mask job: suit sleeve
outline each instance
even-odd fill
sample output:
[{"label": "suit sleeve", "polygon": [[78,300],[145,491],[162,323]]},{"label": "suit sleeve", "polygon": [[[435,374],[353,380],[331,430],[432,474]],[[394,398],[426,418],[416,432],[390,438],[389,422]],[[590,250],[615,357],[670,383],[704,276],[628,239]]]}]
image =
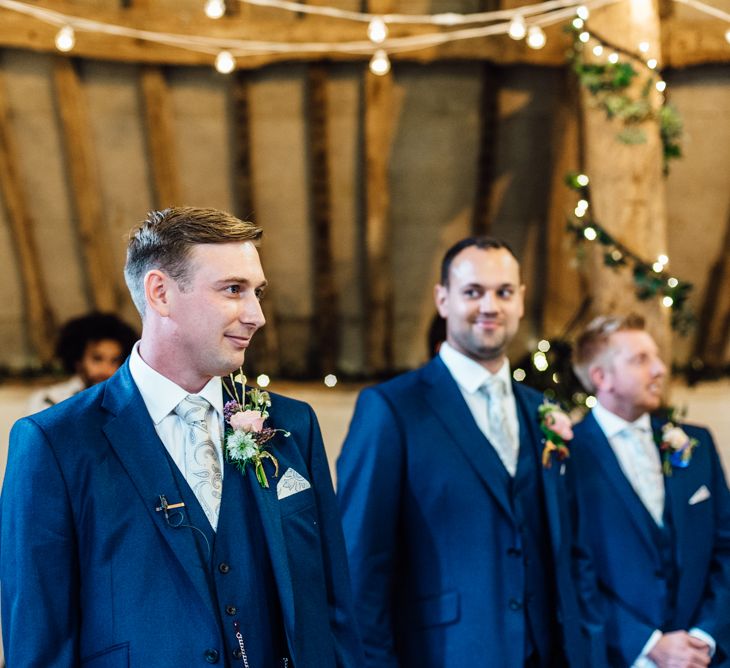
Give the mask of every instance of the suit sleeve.
[{"label": "suit sleeve", "polygon": [[730,656],[730,581],[730,494],[717,451],[709,432],[705,432],[707,440],[699,446],[709,448],[712,460],[712,485],[711,492],[715,499],[714,546],[704,598],[693,626],[699,628],[714,638],[717,644],[717,652],[726,658]]},{"label": "suit sleeve", "polygon": [[393,408],[382,394],[374,389],[366,389],[360,395],[338,464],[338,495],[352,577],[356,613],[365,648],[366,664],[369,668],[397,668],[398,664],[395,651],[393,586],[398,560],[398,528],[403,472],[402,438]]},{"label": "suit sleeve", "polygon": [[55,454],[45,433],[32,419],[23,419],[15,424],[10,436],[9,454],[0,505],[0,580],[2,584],[2,621],[4,646],[7,665],[16,668],[63,668],[79,665],[79,571],[77,541],[68,490]]},{"label": "suit sleeve", "polygon": [[361,668],[363,662],[361,645],[355,622],[355,615],[352,603],[352,596],[343,535],[327,459],[318,422],[314,412],[309,407],[311,455],[309,463],[319,510],[319,521],[321,526],[322,552],[327,582],[327,595],[330,623],[336,655],[336,667],[341,668]]}]

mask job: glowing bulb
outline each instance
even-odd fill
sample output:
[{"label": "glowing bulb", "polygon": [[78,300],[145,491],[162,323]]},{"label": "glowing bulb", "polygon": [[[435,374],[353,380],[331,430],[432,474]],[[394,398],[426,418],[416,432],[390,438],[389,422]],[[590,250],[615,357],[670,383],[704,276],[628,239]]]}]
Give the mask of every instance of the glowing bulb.
[{"label": "glowing bulb", "polygon": [[662,305],[667,308],[669,308],[673,305],[674,301],[672,297],[668,296],[666,296],[662,298]]},{"label": "glowing bulb", "polygon": [[594,46],[592,50],[594,55],[597,56],[601,56],[603,53],[604,49],[602,45],[598,44],[598,45]]},{"label": "glowing bulb", "polygon": [[524,19],[521,15],[516,15],[512,20],[509,25],[508,34],[512,39],[516,40],[520,40],[524,38],[527,33],[527,31]]},{"label": "glowing bulb", "polygon": [[582,43],[586,43],[590,40],[590,36],[589,32],[585,31],[584,31],[580,33],[578,37],[579,39]]},{"label": "glowing bulb", "polygon": [[727,30],[725,33],[725,38],[728,43],[730,43],[730,30]]},{"label": "glowing bulb", "polygon": [[548,352],[550,349],[550,342],[544,339],[538,342],[537,346],[538,350],[544,353]]},{"label": "glowing bulb", "polygon": [[592,241],[596,239],[597,237],[597,233],[595,229],[591,227],[586,227],[583,232],[584,236],[587,240]]},{"label": "glowing bulb", "polygon": [[587,21],[590,15],[589,9],[585,6],[581,5],[582,6],[577,7],[576,12],[577,16],[582,19],[582,20]]},{"label": "glowing bulb", "polygon": [[369,68],[372,73],[378,76],[382,76],[388,73],[392,67],[388,56],[385,50],[379,49],[373,54],[369,64]]},{"label": "glowing bulb", "polygon": [[235,68],[235,60],[230,52],[226,51],[220,51],[216,57],[215,62],[215,68],[219,73],[226,74],[230,74]]},{"label": "glowing bulb", "polygon": [[438,25],[451,26],[458,25],[461,21],[461,15],[451,12],[446,13],[438,14],[433,16],[434,23]]},{"label": "glowing bulb", "polygon": [[674,278],[675,277],[671,277],[667,280],[667,284],[670,288],[674,288],[677,287],[679,283],[678,279]]},{"label": "glowing bulb", "polygon": [[575,29],[578,30],[582,29],[584,26],[584,20],[578,17],[574,19],[573,18],[572,24]]},{"label": "glowing bulb", "polygon": [[536,50],[544,47],[546,43],[546,35],[540,26],[533,26],[529,28],[527,39],[527,43],[529,47]]},{"label": "glowing bulb", "polygon": [[614,249],[611,253],[611,258],[615,261],[617,262],[621,260],[623,256],[621,252],[617,249]]},{"label": "glowing bulb", "polygon": [[326,386],[330,388],[334,387],[337,383],[338,382],[337,377],[333,374],[329,374],[327,375],[326,375],[323,381],[325,385]]},{"label": "glowing bulb", "polygon": [[559,384],[560,380],[560,377],[558,373],[556,372],[552,374],[552,379],[554,383]]},{"label": "glowing bulb", "polygon": [[546,357],[544,353],[540,352],[536,352],[533,356],[533,363],[535,367],[538,371],[544,371],[548,368],[549,364]]},{"label": "glowing bulb", "polygon": [[665,254],[661,254],[657,257],[657,261],[663,265],[666,265],[669,261],[669,257]]},{"label": "glowing bulb", "polygon": [[638,48],[640,52],[645,53],[649,51],[650,46],[649,42],[645,41],[643,41],[638,44]]},{"label": "glowing bulb", "polygon": [[388,35],[388,29],[387,25],[383,19],[379,17],[375,17],[370,22],[367,29],[368,38],[375,44],[380,44],[385,41]]},{"label": "glowing bulb", "polygon": [[523,369],[519,368],[516,368],[513,372],[513,377],[515,381],[520,382],[524,381],[526,377],[526,373]]},{"label": "glowing bulb", "polygon": [[583,174],[579,174],[576,178],[576,182],[577,182],[579,186],[584,187],[588,185],[589,183],[589,179],[587,175]]},{"label": "glowing bulb", "polygon": [[647,61],[647,67],[651,69],[656,69],[658,63],[657,59],[653,58],[652,58]]},{"label": "glowing bulb", "polygon": [[270,377],[265,374],[261,374],[257,377],[256,382],[260,387],[265,387],[269,386],[270,382]]},{"label": "glowing bulb", "polygon": [[581,218],[585,215],[586,211],[585,209],[580,207],[576,206],[574,213],[576,217]]},{"label": "glowing bulb", "polygon": [[222,17],[225,13],[226,9],[224,0],[207,0],[204,7],[204,11],[207,17],[211,19],[218,19]]},{"label": "glowing bulb", "polygon": [[577,204],[577,206],[581,208],[586,209],[590,206],[588,201],[584,199],[580,199]]},{"label": "glowing bulb", "polygon": [[665,90],[667,85],[665,81],[661,80],[656,82],[655,86],[657,91],[662,92],[666,91]]},{"label": "glowing bulb", "polygon": [[614,64],[618,63],[619,59],[619,54],[615,52],[612,52],[608,57],[608,61],[613,64]]},{"label": "glowing bulb", "polygon": [[662,263],[658,262],[654,262],[652,266],[652,270],[656,273],[661,273],[663,270],[664,266]]},{"label": "glowing bulb", "polygon": [[597,403],[597,400],[595,396],[591,395],[587,396],[585,402],[586,407],[591,408],[595,407]]},{"label": "glowing bulb", "polygon": [[56,35],[55,40],[55,46],[59,51],[66,52],[72,50],[75,44],[75,34],[73,28],[67,25],[61,28]]}]

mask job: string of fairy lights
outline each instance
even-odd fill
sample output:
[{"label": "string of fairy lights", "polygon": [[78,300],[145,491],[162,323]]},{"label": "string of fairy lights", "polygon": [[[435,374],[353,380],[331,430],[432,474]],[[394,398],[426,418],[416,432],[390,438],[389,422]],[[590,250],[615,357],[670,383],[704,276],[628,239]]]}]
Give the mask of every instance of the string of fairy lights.
[{"label": "string of fairy lights", "polygon": [[[28,15],[58,28],[55,38],[55,47],[62,52],[73,51],[79,33],[90,32],[157,43],[211,55],[215,68],[223,74],[236,70],[236,59],[256,54],[288,53],[311,54],[334,52],[371,55],[369,66],[373,74],[384,75],[390,71],[390,54],[417,50],[457,41],[508,34],[513,40],[523,41],[530,49],[542,49],[547,42],[545,27],[569,20],[586,22],[591,10],[621,0],[552,0],[505,10],[470,13],[403,14],[393,13],[380,15],[346,10],[331,6],[305,4],[288,0],[238,0],[243,4],[262,6],[286,12],[313,15],[339,20],[366,24],[362,40],[337,42],[283,42],[221,38],[143,30],[119,24],[93,20],[53,10],[18,0],[0,0],[0,8]],[[730,14],[698,0],[675,0],[726,23],[730,26]],[[389,37],[389,25],[431,25],[435,30],[423,34],[395,37]],[[215,21],[226,16],[226,0],[204,0],[202,8],[207,17]],[[730,28],[724,36],[730,44]]]}]

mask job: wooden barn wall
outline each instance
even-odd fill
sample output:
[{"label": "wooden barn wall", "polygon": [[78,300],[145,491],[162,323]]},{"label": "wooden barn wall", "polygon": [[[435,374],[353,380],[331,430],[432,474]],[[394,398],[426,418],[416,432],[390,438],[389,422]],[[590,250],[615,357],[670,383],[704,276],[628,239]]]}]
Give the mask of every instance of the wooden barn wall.
[{"label": "wooden barn wall", "polygon": [[[252,211],[236,211],[230,78],[206,68],[163,68],[174,137],[172,148],[181,190],[180,204],[223,208],[252,218],[266,230],[262,254],[272,288],[264,304],[268,319],[276,325],[282,374],[298,376],[311,369],[315,307],[307,105],[307,64],[273,66],[248,73],[252,200]],[[393,367],[411,368],[426,358],[426,329],[433,313],[432,290],[445,247],[469,232],[475,200],[480,126],[481,65],[451,62],[428,66],[395,63],[394,132],[389,170],[391,267],[394,289]],[[509,240],[523,259],[528,304],[526,321],[513,352],[520,354],[543,334],[546,273],[546,225],[551,199],[555,115],[563,85],[562,70],[520,66],[499,69],[498,114],[491,207],[492,232]],[[54,81],[55,57],[5,49],[0,57],[20,171],[41,260],[42,277],[58,324],[91,308],[92,301],[83,266]],[[699,310],[708,279],[708,258],[715,258],[724,238],[729,206],[727,179],[730,172],[730,69],[706,67],[668,74],[672,99],[683,113],[686,131],[685,158],[674,165],[667,185],[672,269],[698,286],[692,304]],[[326,101],[333,268],[337,295],[339,347],[334,371],[354,375],[363,372],[368,314],[365,307],[363,144],[364,70],[362,64],[327,64]],[[155,202],[139,67],[130,65],[80,61],[76,66],[82,82],[103,207],[98,229],[114,260],[107,278],[121,286],[126,233]],[[4,210],[0,206],[0,364],[18,368],[38,362],[28,344],[19,272]],[[692,352],[693,338],[675,342],[675,358],[685,361]],[[118,310],[131,324],[139,322],[126,294]],[[567,302],[579,303],[577,284],[567,284]]]}]

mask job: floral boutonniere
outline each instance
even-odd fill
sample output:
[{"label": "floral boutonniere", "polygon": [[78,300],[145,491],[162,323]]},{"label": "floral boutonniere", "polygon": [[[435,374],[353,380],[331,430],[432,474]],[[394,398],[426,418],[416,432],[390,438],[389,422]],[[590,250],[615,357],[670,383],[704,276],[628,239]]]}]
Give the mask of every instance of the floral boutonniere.
[{"label": "floral boutonniere", "polygon": [[[267,458],[274,467],[273,477],[278,477],[278,461],[274,455],[266,449],[268,441],[279,431],[287,437],[291,434],[285,430],[265,427],[264,424],[269,415],[268,410],[271,406],[269,393],[258,388],[252,388],[247,391],[245,387],[245,377],[241,371],[237,376],[230,374],[230,389],[225,382],[224,386],[233,399],[224,404],[225,436],[225,454],[228,461],[233,464],[244,474],[249,463],[253,465],[258,482],[263,488],[268,488],[269,484],[263,462]],[[240,379],[243,390],[239,397],[235,382]]]},{"label": "floral boutonniere", "polygon": [[544,468],[551,468],[554,453],[558,460],[562,461],[569,457],[570,453],[566,444],[573,438],[572,424],[569,416],[556,405],[546,400],[538,409],[541,430],[545,437],[545,444],[542,454],[542,464]]},{"label": "floral boutonniere", "polygon": [[698,443],[697,439],[689,437],[683,429],[671,422],[667,422],[662,426],[661,434],[657,436],[658,443],[662,456],[662,466],[664,474],[668,477],[672,475],[673,468],[684,468],[688,467],[694,450]]}]

